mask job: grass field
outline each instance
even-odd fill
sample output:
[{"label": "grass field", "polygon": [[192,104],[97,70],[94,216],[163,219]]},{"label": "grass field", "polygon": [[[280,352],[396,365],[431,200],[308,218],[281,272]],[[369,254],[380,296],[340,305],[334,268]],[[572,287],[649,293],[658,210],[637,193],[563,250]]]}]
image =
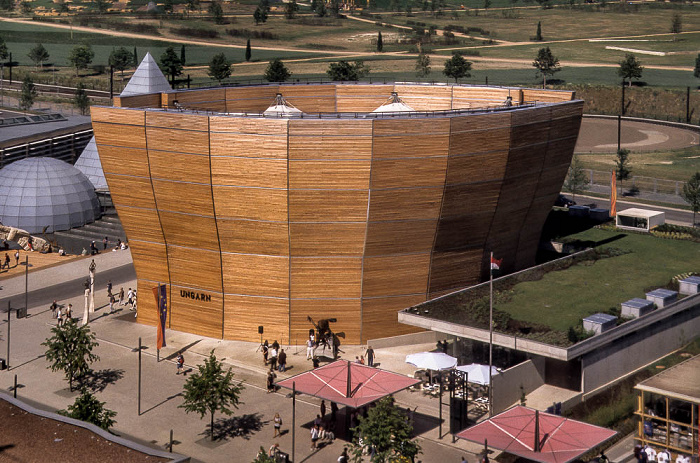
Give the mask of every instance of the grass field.
[{"label": "grass field", "polygon": [[565,270],[547,273],[541,280],[521,283],[514,287],[510,300],[505,303],[499,303],[495,308],[509,313],[514,319],[532,321],[546,325],[554,330],[566,332],[570,326],[578,325],[581,319],[593,313],[605,312],[612,308],[619,308],[619,304],[634,297],[644,297],[645,293],[658,287],[666,286],[675,275],[692,271],[700,273],[700,246],[693,242],[663,239],[648,235],[624,233],[614,230],[592,229],[568,237],[569,240],[600,242],[610,240],[604,247],[613,247],[629,252],[623,255],[598,260],[591,263],[576,265]]},{"label": "grass field", "polygon": [[[692,147],[686,149],[670,151],[643,153],[632,153],[629,158],[633,176],[660,178],[686,182],[694,172],[700,172],[700,147]],[[615,154],[578,154],[577,156],[584,168],[602,171],[610,171],[615,164],[616,158]]]}]

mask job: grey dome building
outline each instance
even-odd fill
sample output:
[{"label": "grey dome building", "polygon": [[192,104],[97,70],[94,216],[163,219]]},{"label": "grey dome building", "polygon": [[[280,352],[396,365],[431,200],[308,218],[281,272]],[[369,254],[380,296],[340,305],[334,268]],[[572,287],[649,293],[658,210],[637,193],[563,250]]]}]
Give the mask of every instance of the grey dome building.
[{"label": "grey dome building", "polygon": [[24,159],[13,163],[0,170],[0,209],[0,221],[3,225],[17,227],[31,233],[39,233],[48,225],[47,232],[59,231],[81,226],[94,221],[100,217],[100,206],[93,186],[89,179],[76,168],[65,162],[52,158],[38,157]]}]

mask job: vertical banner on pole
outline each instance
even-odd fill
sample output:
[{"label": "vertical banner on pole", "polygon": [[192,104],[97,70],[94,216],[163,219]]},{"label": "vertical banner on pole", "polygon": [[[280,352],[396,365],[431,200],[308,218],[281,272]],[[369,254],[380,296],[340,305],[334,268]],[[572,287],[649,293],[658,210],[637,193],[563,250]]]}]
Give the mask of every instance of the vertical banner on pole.
[{"label": "vertical banner on pole", "polygon": [[616,217],[616,203],[617,199],[616,176],[616,171],[612,169],[611,179],[610,202],[610,217]]},{"label": "vertical banner on pole", "polygon": [[165,330],[167,323],[167,286],[159,284],[157,287],[153,288],[154,295],[157,303],[158,316],[157,337],[157,350],[159,350],[166,346],[165,334]]}]

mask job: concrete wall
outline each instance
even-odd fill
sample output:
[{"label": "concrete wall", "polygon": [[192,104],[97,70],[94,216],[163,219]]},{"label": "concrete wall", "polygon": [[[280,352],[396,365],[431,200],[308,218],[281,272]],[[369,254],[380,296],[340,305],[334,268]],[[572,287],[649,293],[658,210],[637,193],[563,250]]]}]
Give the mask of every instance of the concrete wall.
[{"label": "concrete wall", "polygon": [[435,342],[447,338],[451,338],[451,336],[447,336],[435,331],[423,331],[423,332],[373,339],[367,340],[367,345],[371,345],[374,349],[379,348],[386,348]]},{"label": "concrete wall", "polygon": [[688,343],[700,333],[700,304],[646,327],[641,330],[635,331],[582,356],[582,368],[583,372],[582,385],[583,392],[587,393],[647,364]]},{"label": "concrete wall", "polygon": [[545,363],[543,357],[535,357],[508,369],[504,371],[492,378],[493,384],[493,409],[494,413],[498,413],[508,408],[520,400],[522,394],[521,385],[527,395],[544,384]]}]

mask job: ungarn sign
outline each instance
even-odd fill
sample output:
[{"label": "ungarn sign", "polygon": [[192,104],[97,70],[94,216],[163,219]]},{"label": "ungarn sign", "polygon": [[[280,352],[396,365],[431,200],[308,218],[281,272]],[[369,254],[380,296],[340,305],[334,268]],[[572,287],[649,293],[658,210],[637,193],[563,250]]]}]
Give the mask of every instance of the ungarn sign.
[{"label": "ungarn sign", "polygon": [[188,298],[194,300],[200,301],[211,302],[211,295],[206,294],[193,291],[184,290],[180,290],[180,296],[183,298]]}]

